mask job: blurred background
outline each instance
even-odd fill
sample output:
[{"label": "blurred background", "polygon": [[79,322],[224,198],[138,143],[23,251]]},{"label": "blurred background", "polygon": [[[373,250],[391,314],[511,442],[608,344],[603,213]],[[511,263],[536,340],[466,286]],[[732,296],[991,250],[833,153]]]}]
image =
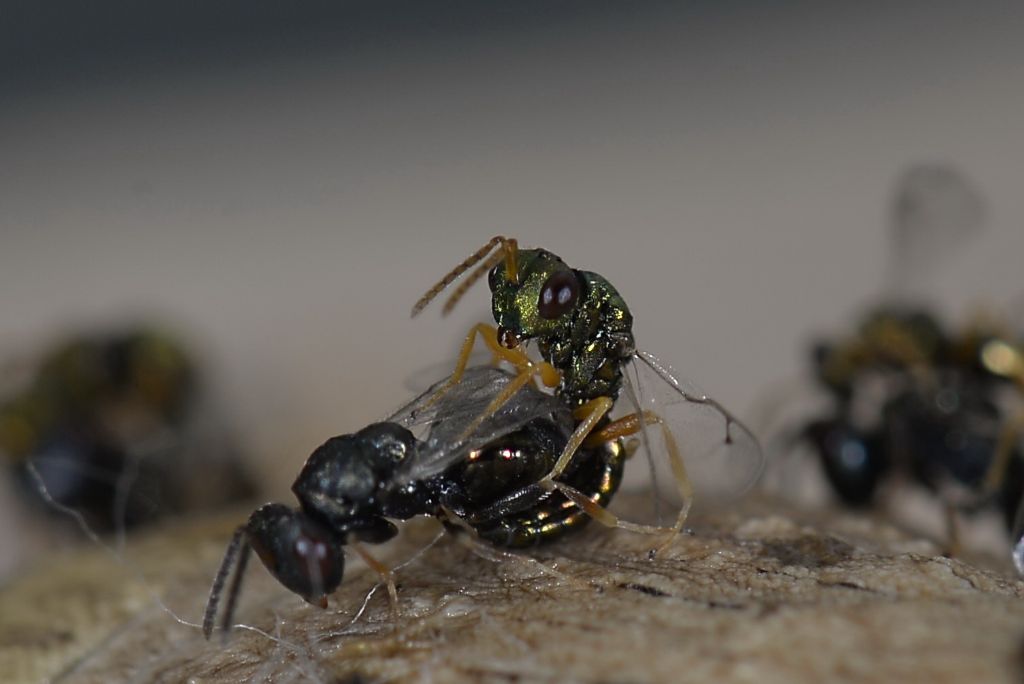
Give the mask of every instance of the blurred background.
[{"label": "blurred background", "polygon": [[[776,2],[445,2],[395,1],[139,3],[8,2],[0,5],[0,353],[8,367],[24,365],[66,335],[154,320],[179,332],[203,364],[204,377],[265,489],[283,496],[310,450],[329,436],[357,429],[408,399],[405,380],[424,367],[452,358],[468,325],[489,317],[486,287],[478,288],[448,320],[433,309],[410,321],[410,304],[442,274],[498,232],[553,251],[573,265],[608,276],[632,306],[638,343],[743,415],[771,382],[800,374],[811,333],[837,329],[883,291],[889,245],[886,229],[893,184],[910,163],[953,163],[980,188],[988,204],[987,234],[944,264],[931,286],[942,311],[958,317],[977,304],[1002,307],[1024,291],[1019,273],[1024,246],[1024,87],[1024,5],[1015,1],[866,3]],[[0,538],[17,536],[17,517],[2,516]],[[17,563],[17,546],[4,543],[0,569]]]}]

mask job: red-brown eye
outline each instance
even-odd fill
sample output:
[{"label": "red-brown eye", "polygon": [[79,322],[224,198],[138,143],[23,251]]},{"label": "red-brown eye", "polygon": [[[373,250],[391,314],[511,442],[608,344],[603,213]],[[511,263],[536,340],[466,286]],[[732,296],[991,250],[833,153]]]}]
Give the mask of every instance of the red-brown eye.
[{"label": "red-brown eye", "polygon": [[543,285],[540,296],[538,306],[539,313],[542,318],[549,320],[561,317],[573,309],[578,299],[580,288],[579,282],[574,273],[570,271],[562,271],[551,276]]}]

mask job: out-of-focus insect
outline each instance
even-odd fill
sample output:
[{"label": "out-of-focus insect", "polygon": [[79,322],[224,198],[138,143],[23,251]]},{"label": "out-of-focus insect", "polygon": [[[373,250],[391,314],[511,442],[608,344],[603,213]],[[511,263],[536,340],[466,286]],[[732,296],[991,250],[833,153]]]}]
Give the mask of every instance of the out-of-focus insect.
[{"label": "out-of-focus insect", "polygon": [[516,376],[496,367],[478,366],[465,369],[461,381],[436,400],[439,383],[383,421],[327,441],[313,452],[291,488],[299,502],[298,509],[274,502],[258,508],[234,534],[213,584],[204,617],[204,634],[211,635],[225,584],[234,570],[221,623],[224,632],[229,629],[250,550],[254,550],[267,569],[281,584],[310,603],[326,607],[327,596],[342,582],[346,545],[351,547],[386,580],[393,607],[398,599],[390,571],[367,552],[361,544],[386,542],[398,532],[392,520],[406,520],[415,516],[435,516],[452,529],[472,528],[479,537],[499,547],[524,547],[549,541],[586,524],[594,510],[606,505],[620,484],[627,450],[616,433],[596,433],[559,476],[559,482],[586,499],[581,503],[536,484],[550,471],[574,429],[570,410],[553,396],[528,385],[515,390],[499,408],[480,421],[479,409],[511,386]]},{"label": "out-of-focus insect", "polygon": [[[816,368],[818,378],[833,398],[830,412],[807,423],[801,434],[814,448],[836,493],[849,505],[863,506],[872,503],[879,485],[889,475],[902,474],[940,493],[950,515],[949,533],[952,547],[958,547],[952,516],[953,511],[969,512],[993,506],[1001,510],[1014,535],[1014,561],[1024,574],[1023,550],[1018,512],[1024,487],[1024,455],[1019,438],[1024,425],[1024,347],[1021,340],[973,326],[963,333],[949,334],[923,311],[888,311],[875,311],[864,323],[858,336],[830,348],[819,346]],[[876,347],[854,363],[853,347]]]},{"label": "out-of-focus insect", "polygon": [[53,502],[79,511],[89,525],[101,530],[129,527],[171,513],[220,503],[252,494],[252,486],[224,432],[208,425],[198,383],[198,372],[189,356],[173,337],[149,328],[135,328],[122,332],[72,338],[46,355],[23,388],[0,405],[0,454],[14,469],[17,478],[25,482],[24,491],[37,501],[40,485]]},{"label": "out-of-focus insect", "polygon": [[[486,274],[491,292],[492,313],[497,327],[482,323],[474,326],[466,337],[452,378],[438,390],[439,396],[458,384],[478,337],[498,360],[512,364],[519,372],[506,391],[496,396],[480,415],[487,416],[499,408],[511,392],[537,378],[573,411],[576,427],[551,470],[539,483],[542,487],[559,489],[575,500],[581,498],[557,481],[572,462],[577,449],[586,445],[594,432],[624,436],[640,433],[650,446],[646,426],[661,425],[682,505],[670,531],[677,533],[684,525],[693,497],[693,487],[682,459],[675,450],[670,423],[655,395],[645,396],[641,379],[649,385],[669,389],[675,402],[709,409],[720,415],[725,424],[724,443],[730,447],[730,477],[748,487],[759,474],[762,462],[759,444],[751,432],[714,398],[686,390],[670,370],[649,354],[637,349],[632,332],[633,318],[623,298],[607,280],[599,274],[570,268],[560,257],[543,249],[520,249],[516,240],[497,235],[446,275],[413,306],[413,317],[464,273],[473,269],[451,294],[442,311],[449,313],[472,285]],[[624,388],[633,405],[629,414],[611,421],[608,416]],[[607,511],[595,511],[602,523],[612,526],[629,526]],[[522,347],[534,339],[543,362],[534,362]],[[623,387],[632,378],[639,387]]]},{"label": "out-of-focus insect", "polygon": [[[857,506],[872,504],[880,484],[890,475],[901,474],[938,493],[947,510],[951,547],[957,548],[955,513],[997,507],[1013,530],[1024,489],[1024,464],[1020,436],[1024,421],[1024,341],[998,322],[977,319],[960,331],[947,328],[929,307],[912,301],[921,294],[910,287],[914,276],[980,225],[981,201],[965,179],[947,167],[926,166],[913,168],[903,179],[896,197],[893,219],[895,269],[889,302],[870,311],[851,335],[817,343],[813,356],[814,377],[832,400],[826,413],[807,422],[795,435],[813,447],[834,490],[845,503]],[[1014,561],[1024,574],[1024,547],[1019,522],[1014,532]]]}]

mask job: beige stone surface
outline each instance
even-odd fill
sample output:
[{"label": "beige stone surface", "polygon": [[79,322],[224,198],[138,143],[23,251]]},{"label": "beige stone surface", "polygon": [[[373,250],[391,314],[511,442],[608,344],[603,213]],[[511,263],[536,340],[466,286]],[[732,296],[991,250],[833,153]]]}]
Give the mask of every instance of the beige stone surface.
[{"label": "beige stone surface", "polygon": [[[592,526],[573,538],[513,559],[484,558],[448,534],[399,571],[400,619],[395,627],[383,590],[370,595],[377,577],[355,561],[327,611],[309,607],[275,585],[257,563],[250,566],[239,621],[264,633],[237,628],[226,643],[204,641],[198,628],[175,620],[197,622],[226,538],[243,511],[214,520],[183,522],[130,542],[124,563],[97,548],[50,557],[0,593],[0,669],[6,681],[113,682],[369,681],[806,682],[833,681],[1020,681],[1024,673],[1024,585],[1006,574],[937,555],[937,547],[878,523],[842,515],[815,516],[813,525],[798,521],[775,506],[763,504],[695,521],[693,530],[652,561],[648,556],[652,538]],[[410,526],[379,555],[395,565],[413,556],[438,535],[432,520]]]}]

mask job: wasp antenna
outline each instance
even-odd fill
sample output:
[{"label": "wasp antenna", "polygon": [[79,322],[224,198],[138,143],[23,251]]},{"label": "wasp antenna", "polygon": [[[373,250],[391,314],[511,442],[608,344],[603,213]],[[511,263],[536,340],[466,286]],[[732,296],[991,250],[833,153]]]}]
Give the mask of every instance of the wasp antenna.
[{"label": "wasp antenna", "polygon": [[240,592],[243,578],[251,551],[251,546],[247,543],[241,547],[235,567],[234,574],[227,596],[227,600],[221,622],[221,629],[225,641],[232,624],[235,609]]},{"label": "wasp antenna", "polygon": [[442,315],[446,315],[450,313],[465,294],[478,280],[495,266],[504,260],[507,264],[507,257],[503,251],[498,251],[479,264],[456,288],[445,303],[442,309]]},{"label": "wasp antenna", "polygon": [[243,525],[236,529],[227,547],[224,557],[213,582],[210,594],[204,614],[202,627],[204,636],[208,640],[211,636],[221,595],[227,578],[233,567],[241,545],[244,541],[248,549],[247,528]]},{"label": "wasp antenna", "polygon": [[507,279],[514,285],[518,285],[518,243],[516,239],[507,239],[502,242],[503,251],[505,256],[506,274]]},{"label": "wasp antenna", "polygon": [[507,244],[510,240],[500,235],[492,238],[482,247],[454,268],[424,294],[414,305],[411,314],[414,318],[421,311],[441,292],[445,289],[461,275],[488,255],[497,244]]}]

